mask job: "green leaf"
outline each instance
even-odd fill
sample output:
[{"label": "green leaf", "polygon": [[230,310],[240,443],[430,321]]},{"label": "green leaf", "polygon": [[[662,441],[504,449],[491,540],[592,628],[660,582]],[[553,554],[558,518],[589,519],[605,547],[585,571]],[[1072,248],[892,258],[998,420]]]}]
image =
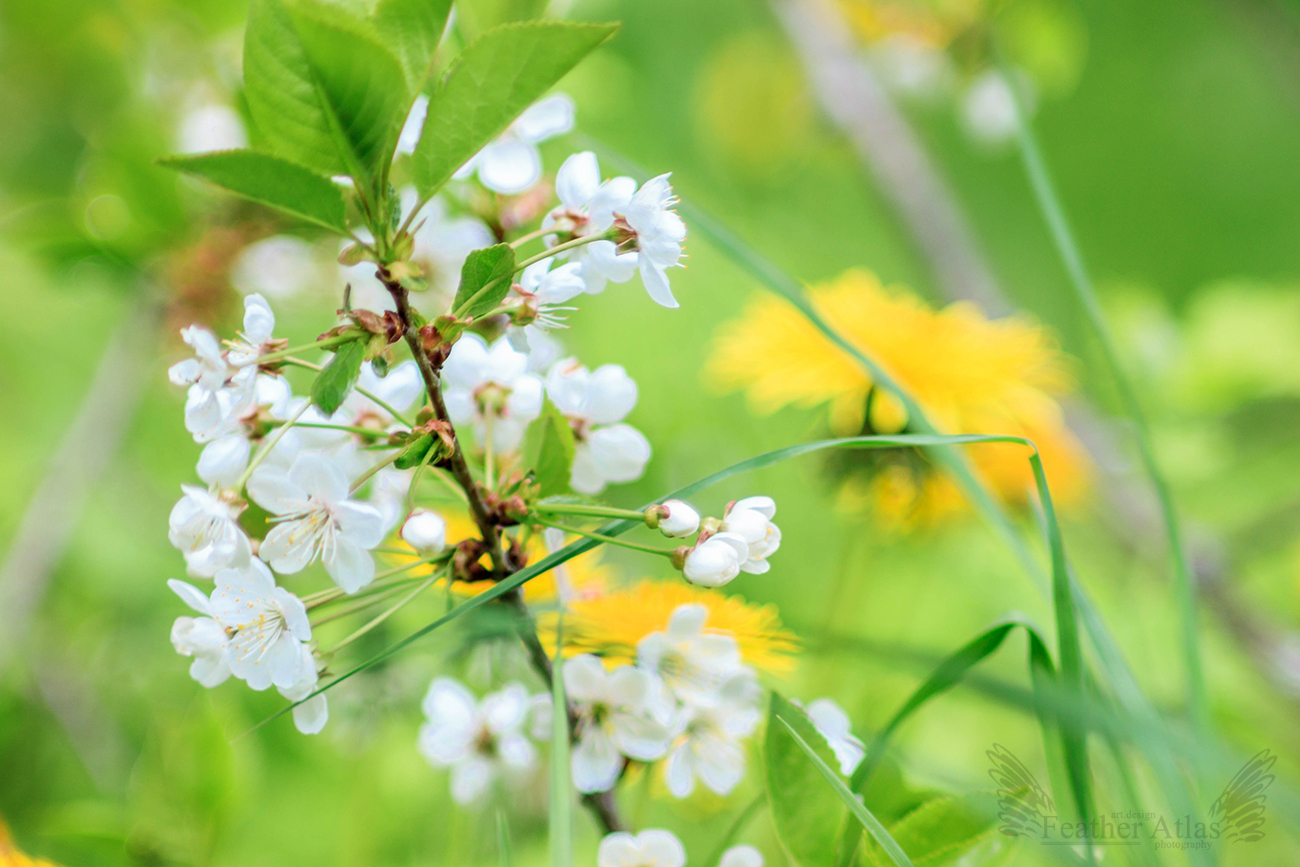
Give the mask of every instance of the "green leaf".
[{"label": "green leaf", "polygon": [[[890,833],[900,848],[907,852],[916,867],[945,867],[952,864],[991,835],[998,821],[998,795],[988,792],[979,792],[958,797],[944,796],[928,801],[890,827]],[[887,867],[891,863],[885,849],[873,839],[867,841],[866,851],[869,862],[877,867]]]},{"label": "green leaf", "polygon": [[530,424],[526,432],[523,449],[524,465],[533,468],[535,481],[539,484],[541,496],[548,497],[568,492],[575,451],[575,443],[572,429],[568,421],[550,401],[546,400],[542,414]]},{"label": "green leaf", "polygon": [[[409,91],[413,95],[424,87],[451,9],[451,0],[380,0],[372,17],[379,34],[401,60]],[[459,10],[463,18],[466,8],[474,4],[467,4]]]},{"label": "green leaf", "polygon": [[457,26],[460,32],[470,39],[476,38],[491,27],[512,22],[523,21],[538,18],[543,14],[546,6],[545,0],[476,0],[472,3],[463,3],[458,8]]},{"label": "green leaf", "polygon": [[[791,860],[798,867],[818,867],[834,863],[835,843],[845,819],[845,811],[834,792],[821,783],[819,771],[808,762],[790,731],[796,730],[827,761],[834,761],[833,753],[825,739],[801,709],[774,692],[770,698],[765,741],[762,750],[767,791],[773,822],[779,838]],[[782,718],[790,723],[791,730],[779,724]]]},{"label": "green leaf", "polygon": [[[818,773],[828,784],[833,793],[885,851],[897,867],[914,867],[908,856],[879,821],[856,798],[836,772],[790,721],[791,715],[785,711],[769,719],[768,739],[771,740],[771,726],[783,727]],[[808,799],[812,797],[812,792],[826,788],[810,783],[808,789],[789,793],[790,797]],[[824,860],[817,862],[829,864],[834,853],[830,852]],[[833,834],[838,830],[838,825],[829,832]],[[805,717],[803,722],[811,726]]]},{"label": "green leaf", "polygon": [[357,381],[366,348],[362,341],[358,340],[340,345],[336,350],[333,357],[317,376],[311,387],[311,402],[320,409],[326,416],[330,416],[338,409]]},{"label": "green leaf", "polygon": [[513,862],[511,850],[510,835],[508,820],[504,810],[498,809],[497,814],[498,848],[499,863],[500,867],[512,867]]},{"label": "green leaf", "polygon": [[1026,621],[1012,619],[993,626],[944,659],[879,732],[868,748],[863,760],[852,775],[850,786],[852,791],[861,793],[883,754],[888,739],[901,723],[930,699],[944,692],[960,681],[972,667],[995,652],[1014,628],[1020,626],[1037,635],[1037,629]]},{"label": "green leaf", "polygon": [[434,437],[430,434],[422,434],[405,445],[394,461],[394,466],[398,469],[411,469],[421,464],[430,448],[434,445]]},{"label": "green leaf", "polygon": [[320,98],[325,106],[327,119],[336,120],[335,132],[341,136],[345,159],[353,156],[370,178],[378,177],[392,157],[397,138],[412,98],[401,62],[385,45],[371,23],[345,13],[341,7],[295,1],[286,6],[312,69]]},{"label": "green leaf", "polygon": [[244,58],[244,94],[259,138],[274,153],[327,175],[350,174],[350,165],[338,151],[333,131],[334,125],[318,95],[315,73],[290,15],[280,0],[253,0],[245,33]]},{"label": "green leaf", "polygon": [[431,97],[425,124],[413,156],[416,185],[422,197],[431,197],[458,169],[506,129],[513,120],[554,85],[586,55],[615,32],[616,25],[577,24],[561,22],[509,24],[488,31],[465,50],[441,86]]},{"label": "green leaf", "polygon": [[343,191],[329,179],[302,166],[271,155],[249,150],[233,150],[188,156],[174,156],[160,160],[160,164],[210,181],[244,197],[283,211],[322,227],[342,233],[347,232]]},{"label": "green leaf", "polygon": [[512,284],[510,279],[515,267],[515,253],[513,248],[504,243],[471,252],[464,262],[460,283],[452,307],[456,317],[462,319],[480,316],[494,310],[507,295]]}]

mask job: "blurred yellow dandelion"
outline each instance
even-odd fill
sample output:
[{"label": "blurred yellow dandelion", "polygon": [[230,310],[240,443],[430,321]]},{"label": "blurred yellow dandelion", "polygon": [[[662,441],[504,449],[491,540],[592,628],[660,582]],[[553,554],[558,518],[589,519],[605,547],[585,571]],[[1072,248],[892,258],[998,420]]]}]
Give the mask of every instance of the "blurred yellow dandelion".
[{"label": "blurred yellow dandelion", "polygon": [[[1065,504],[1078,499],[1085,487],[1088,465],[1084,451],[1066,427],[1057,398],[1074,386],[1067,359],[1044,329],[1025,316],[989,319],[970,303],[955,303],[936,312],[904,287],[883,287],[872,273],[855,270],[810,291],[814,307],[850,341],[889,372],[914,398],[937,428],[946,433],[990,433],[1026,436],[1039,446],[1055,497]],[[705,374],[709,382],[725,390],[744,389],[753,412],[762,415],[790,405],[808,408],[828,403],[831,429],[839,436],[862,432],[893,433],[906,428],[906,412],[891,396],[874,390],[871,377],[852,357],[832,343],[783,299],[765,295],[748,304],[739,318],[721,326]],[[950,481],[925,470],[925,465],[893,455],[879,458],[886,467],[875,475],[867,491],[850,487],[840,501],[847,504],[864,493],[886,517],[904,524],[928,524],[965,508],[963,498]],[[969,448],[970,457],[985,480],[1008,502],[1022,502],[1033,484],[1024,450],[1011,445],[980,445]]]},{"label": "blurred yellow dandelion", "polygon": [[11,838],[3,819],[0,819],[0,867],[59,867],[53,862],[43,859],[29,857],[18,849]]},{"label": "blurred yellow dandelion", "polygon": [[[792,671],[799,644],[795,635],[783,627],[775,606],[749,603],[742,598],[687,584],[683,581],[645,579],[627,587],[573,601],[566,610],[563,623],[564,656],[589,653],[599,656],[609,665],[635,663],[637,642],[649,634],[665,630],[673,612],[678,606],[689,603],[701,603],[709,610],[706,631],[732,635],[736,639],[744,662],[758,671],[779,675]],[[556,616],[552,613],[541,617],[539,632],[545,645],[554,649]]]}]

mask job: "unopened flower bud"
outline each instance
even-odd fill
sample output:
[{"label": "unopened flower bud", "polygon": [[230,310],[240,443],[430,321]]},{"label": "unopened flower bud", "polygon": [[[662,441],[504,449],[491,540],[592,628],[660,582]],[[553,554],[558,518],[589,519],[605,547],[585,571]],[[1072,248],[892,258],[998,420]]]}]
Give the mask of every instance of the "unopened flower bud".
[{"label": "unopened flower bud", "polygon": [[423,509],[415,509],[408,516],[401,529],[401,538],[419,553],[427,556],[441,552],[446,544],[446,521],[436,513]]},{"label": "unopened flower bud", "polygon": [[693,534],[699,529],[700,516],[691,506],[683,501],[674,499],[648,508],[645,513],[645,520],[648,527],[659,530],[668,538],[683,538]]},{"label": "unopened flower bud", "polygon": [[748,545],[742,537],[724,532],[712,536],[694,548],[685,556],[682,571],[688,582],[702,586],[715,588],[727,584],[737,576],[749,555]]}]

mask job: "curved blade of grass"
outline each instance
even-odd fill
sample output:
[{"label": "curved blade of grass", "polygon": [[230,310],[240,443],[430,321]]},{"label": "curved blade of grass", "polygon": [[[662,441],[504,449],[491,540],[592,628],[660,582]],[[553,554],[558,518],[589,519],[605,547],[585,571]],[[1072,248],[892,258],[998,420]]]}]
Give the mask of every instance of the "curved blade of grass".
[{"label": "curved blade of grass", "polygon": [[[1157,460],[1148,421],[1132,382],[1125,371],[1100,303],[1028,117],[1021,108],[1019,97],[1014,86],[1010,90],[1018,120],[1017,124],[1019,149],[1036,202],[1043,216],[1076,296],[1083,307],[1126,412],[1132,421],[1140,459],[1158,499],[1172,564],[1182,629],[1182,652],[1184,659],[1188,708],[1194,723],[1203,731],[1208,731],[1211,723],[1205,691],[1197,615],[1196,587],[1192,579],[1179,520],[1169,484]],[[1016,81],[1015,76],[1008,74],[1007,81]]]},{"label": "curved blade of grass", "polygon": [[783,717],[777,717],[778,720],[848,808],[852,814],[881,846],[898,867],[913,867],[912,862],[880,822],[854,795],[816,753],[813,749]]},{"label": "curved blade of grass", "polygon": [[[891,436],[866,436],[823,440],[793,445],[761,454],[732,465],[648,503],[645,507],[674,498],[685,498],[737,474],[778,464],[796,457],[832,448],[880,449],[918,447],[924,448],[979,443],[1009,443],[1033,447],[1029,441],[1019,437],[984,435],[961,435],[951,436],[904,434]],[[510,592],[524,583],[602,544],[599,540],[585,537],[567,545],[519,571],[485,591],[460,603],[435,620],[337,677],[302,699],[287,706],[253,726],[243,736],[289,712],[294,707],[334,687],[368,668],[380,663],[424,636],[467,613]],[[618,536],[635,527],[644,525],[642,521],[627,519],[611,522],[598,529],[601,536]]]},{"label": "curved blade of grass", "polygon": [[557,628],[556,654],[552,661],[552,745],[550,779],[549,840],[552,867],[573,867],[572,819],[573,789],[571,780],[569,723],[561,662],[563,612],[561,608]]},{"label": "curved blade of grass", "polygon": [[498,851],[500,867],[512,867],[512,858],[509,827],[505,811],[499,809],[497,813]]}]

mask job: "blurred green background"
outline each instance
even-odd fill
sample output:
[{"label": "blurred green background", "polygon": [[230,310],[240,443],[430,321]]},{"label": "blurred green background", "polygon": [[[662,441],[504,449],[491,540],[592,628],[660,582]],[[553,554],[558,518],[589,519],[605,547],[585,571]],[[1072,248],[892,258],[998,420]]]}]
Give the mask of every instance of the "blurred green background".
[{"label": "blurred green background", "polygon": [[[516,665],[504,643],[466,653],[467,630],[447,630],[330,694],[331,722],[321,737],[302,738],[285,719],[235,739],[282,704],[277,695],[196,685],[168,644],[169,625],[182,610],[164,583],[184,566],[166,539],[167,515],[197,457],[165,368],[181,355],[175,330],[195,319],[232,331],[239,302],[223,271],[242,244],[275,228],[271,215],[202,190],[150,164],[174,148],[184,115],[203,103],[237,105],[242,3],[152,0],[9,0],[0,7],[0,287],[4,325],[0,348],[0,549],[20,544],[19,525],[43,482],[52,511],[36,527],[48,553],[49,577],[18,571],[35,607],[0,609],[0,812],[25,850],[70,864],[495,864],[495,807],[508,801],[518,864],[545,859],[545,782],[474,812],[451,804],[445,778],[415,752],[420,697],[434,673]],[[1216,726],[1237,751],[1275,750],[1282,779],[1300,779],[1300,138],[1300,11],[1283,0],[1160,3],[1041,1],[1045,65],[1034,123],[1146,404],[1208,590],[1200,621]],[[842,133],[824,118],[777,17],[757,0],[576,0],[570,17],[625,22],[618,36],[563,83],[577,101],[579,129],[656,173],[671,170],[675,187],[797,278],[814,283],[859,266],[944,303],[924,258]],[[904,536],[833,509],[834,482],[813,458],[720,485],[709,502],[763,491],[779,501],[785,543],[772,571],[729,587],[751,601],[772,602],[807,645],[796,674],[778,687],[805,700],[831,694],[869,734],[889,717],[937,657],[1012,609],[1050,622],[1046,604],[995,537],[976,519]],[[1182,697],[1176,616],[1161,537],[1107,379],[1012,149],[976,142],[962,125],[956,96],[898,101],[966,215],[1007,299],[1045,322],[1079,361],[1080,395],[1101,466],[1094,498],[1066,514],[1066,545],[1156,707],[1175,710]],[[656,448],[645,478],[609,494],[630,507],[757,452],[824,434],[822,415],[794,409],[756,420],[738,395],[718,396],[699,376],[713,330],[760,288],[698,235],[688,242],[689,268],[673,276],[681,311],[664,310],[627,286],[585,301],[563,338],[588,364],[623,363],[642,388],[632,418]],[[989,787],[984,751],[1001,742],[1041,769],[1041,741],[1031,719],[962,687],[904,727],[897,745],[911,784],[961,791]],[[762,783],[757,763],[733,798],[672,802],[652,785],[632,784],[623,800],[636,825],[673,827],[698,863]],[[328,268],[314,291],[274,304],[294,344],[330,326],[339,286]],[[1228,863],[1300,864],[1300,838],[1278,818],[1256,848],[1228,851]],[[416,606],[372,633],[362,649],[379,649],[432,617]],[[989,675],[1026,682],[1019,647],[987,663]],[[760,814],[743,837],[783,864],[767,820]],[[577,136],[544,146],[549,171],[584,142]],[[580,863],[594,863],[595,828],[579,816]],[[610,555],[635,578],[646,563]],[[70,452],[59,444],[76,424],[82,435]]]}]

